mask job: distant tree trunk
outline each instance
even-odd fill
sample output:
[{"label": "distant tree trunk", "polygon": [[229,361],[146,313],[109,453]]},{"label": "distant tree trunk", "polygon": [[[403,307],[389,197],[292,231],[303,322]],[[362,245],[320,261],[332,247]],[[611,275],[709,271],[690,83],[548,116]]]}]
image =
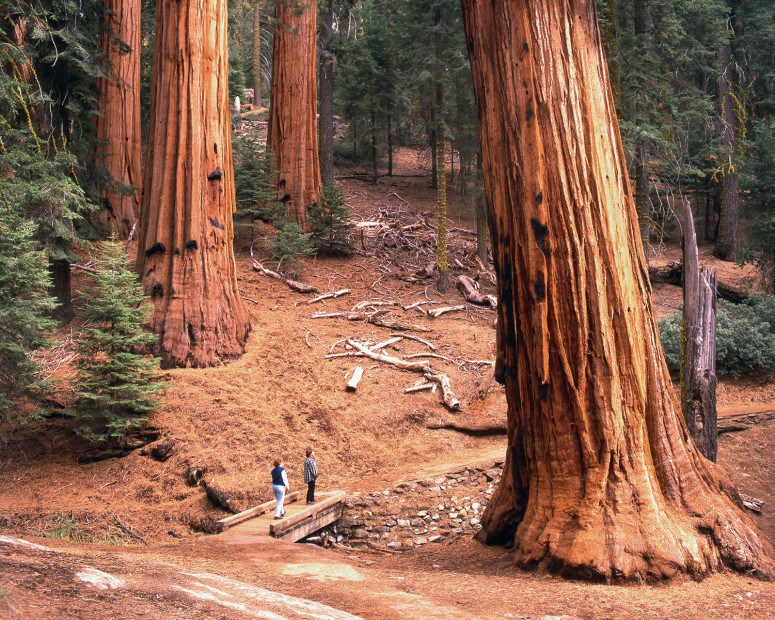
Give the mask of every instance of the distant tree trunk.
[{"label": "distant tree trunk", "polygon": [[438,170],[437,165],[438,159],[437,144],[438,146],[436,113],[432,112],[431,119],[432,127],[430,131],[431,155],[432,162],[431,181],[431,189],[437,189],[438,187],[437,183],[438,179]]},{"label": "distant tree trunk", "polygon": [[333,152],[334,130],[333,105],[334,77],[334,61],[332,44],[333,38],[333,0],[327,0],[325,7],[321,14],[321,28],[318,36],[319,50],[320,85],[319,92],[319,153],[322,184],[327,184],[333,181]]},{"label": "distant tree trunk", "polygon": [[253,103],[256,108],[262,107],[261,82],[261,19],[260,15],[263,2],[256,2],[253,11],[253,82],[254,96]]},{"label": "distant tree trunk", "polygon": [[180,366],[208,367],[243,354],[251,323],[238,294],[233,247],[232,215],[235,208],[231,139],[230,103],[228,96],[227,0],[180,0],[157,3],[149,133],[144,174],[137,265],[146,292],[153,300],[152,329],[161,336],[155,349],[165,367]]},{"label": "distant tree trunk", "polygon": [[477,241],[477,255],[486,268],[488,264],[488,247],[487,240],[488,236],[487,203],[483,187],[484,182],[482,169],[481,156],[477,160],[475,199],[476,229]]},{"label": "distant tree trunk", "polygon": [[[25,50],[28,44],[27,17],[22,15],[18,15],[15,21],[11,22],[13,26],[12,31],[12,39],[15,46],[21,50]],[[32,84],[32,68],[26,60],[20,63],[14,63],[19,72],[18,79],[25,84]]]},{"label": "distant tree trunk", "polygon": [[[141,8],[139,0],[106,0],[101,26],[100,45],[109,79],[101,78],[97,80],[97,91],[99,95],[100,111],[97,122],[98,155],[97,159],[98,173],[105,188],[102,192],[102,202],[98,217],[108,230],[114,232],[120,239],[126,239],[135,223],[140,209],[140,188],[142,179],[141,160],[140,71]],[[128,52],[119,48],[116,38],[132,49]]]},{"label": "distant tree trunk", "polygon": [[729,479],[697,450],[689,436],[664,361],[650,295],[646,264],[596,21],[594,0],[461,0],[480,120],[480,137],[498,286],[498,327],[503,350],[508,410],[508,447],[503,477],[483,516],[479,541],[514,541],[516,564],[592,579],[613,580],[663,579],[683,572],[699,576],[728,567],[775,577],[774,549],[747,516]]},{"label": "distant tree trunk", "polygon": [[731,43],[722,48],[720,55],[721,72],[719,78],[719,100],[721,131],[721,154],[722,176],[721,207],[719,223],[719,235],[713,252],[714,256],[722,260],[734,260],[737,245],[739,204],[738,185],[738,178],[735,168],[738,164],[738,149],[737,138],[739,121],[737,117],[739,105],[734,90],[737,81],[735,75],[735,61]]},{"label": "distant tree trunk", "polygon": [[618,33],[616,9],[617,0],[605,0],[604,11],[608,21],[606,28],[600,32],[606,57],[611,87],[614,99],[615,108],[618,110],[621,103],[621,84],[618,60]]},{"label": "distant tree trunk", "polygon": [[715,271],[699,267],[698,252],[693,218],[689,202],[685,199],[681,221],[683,232],[683,302],[681,368],[681,405],[685,422],[696,445],[705,457],[715,462],[717,457],[716,362],[716,305],[717,295]]},{"label": "distant tree trunk", "polygon": [[393,140],[392,119],[392,115],[388,113],[387,118],[387,141],[388,161],[388,165],[387,176],[392,178],[393,174]]},{"label": "distant tree trunk", "polygon": [[[644,139],[639,139],[636,144],[635,164],[635,205],[638,216],[643,245],[647,249],[652,230],[651,207],[649,200],[649,156],[648,147]],[[642,49],[648,49],[649,38],[648,15],[650,0],[634,0],[634,27],[635,37]],[[646,113],[642,103],[638,103],[638,117],[643,117]],[[645,255],[648,261],[648,254]]]},{"label": "distant tree trunk", "polygon": [[377,136],[376,113],[373,108],[371,111],[371,146],[370,150],[372,169],[372,183],[376,184],[378,181],[378,169],[377,146]]},{"label": "distant tree trunk", "polygon": [[53,260],[49,259],[49,269],[52,279],[52,285],[49,294],[57,300],[58,305],[54,312],[54,315],[67,321],[73,317],[72,301],[71,272],[69,261],[64,260]]},{"label": "distant tree trunk", "polygon": [[308,228],[308,218],[307,207],[318,200],[318,194],[321,184],[321,174],[319,165],[317,135],[316,54],[316,28],[317,0],[313,0],[300,7],[283,0],[275,4],[276,26],[273,47],[272,83],[270,105],[268,140],[278,173],[278,189],[295,221],[304,228]]},{"label": "distant tree trunk", "polygon": [[[445,137],[444,125],[439,121],[436,130],[437,140],[436,144],[437,180],[437,260],[439,272],[437,287],[439,292],[446,293],[449,285],[449,273],[447,249],[447,207],[446,184]],[[437,94],[440,98],[441,85],[439,83]],[[438,118],[442,118],[439,113]]]}]

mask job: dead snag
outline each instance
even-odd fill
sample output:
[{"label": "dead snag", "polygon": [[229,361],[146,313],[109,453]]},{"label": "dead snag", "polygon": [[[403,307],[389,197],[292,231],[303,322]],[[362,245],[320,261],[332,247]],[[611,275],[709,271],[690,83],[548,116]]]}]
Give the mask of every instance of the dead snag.
[{"label": "dead snag", "polygon": [[472,279],[464,275],[460,275],[456,281],[456,286],[461,292],[466,300],[470,303],[477,305],[487,306],[493,309],[497,307],[497,300],[495,296],[491,295],[484,295],[479,292],[475,283]]},{"label": "dead snag", "polygon": [[682,338],[681,403],[684,418],[694,442],[705,457],[715,462],[717,457],[716,364],[716,271],[699,268],[698,253],[692,213],[688,201],[684,201],[682,216],[684,267]]}]

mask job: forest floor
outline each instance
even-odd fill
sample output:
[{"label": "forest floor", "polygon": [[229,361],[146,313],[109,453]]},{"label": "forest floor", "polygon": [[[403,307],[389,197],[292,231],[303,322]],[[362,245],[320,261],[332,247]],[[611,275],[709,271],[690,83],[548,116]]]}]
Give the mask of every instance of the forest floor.
[{"label": "forest floor", "polygon": [[[239,618],[243,617],[332,618],[360,617],[378,619],[429,618],[519,618],[569,615],[580,618],[768,618],[775,614],[775,585],[732,574],[660,585],[608,586],[569,581],[513,568],[510,551],[461,538],[392,555],[335,551],[307,545],[207,534],[226,513],[210,504],[202,487],[186,485],[188,467],[206,467],[205,481],[230,494],[237,509],[251,507],[272,497],[267,479],[273,458],[284,457],[292,488],[300,488],[305,447],[314,446],[321,474],[319,489],[370,492],[432,468],[442,472],[505,448],[505,437],[470,437],[453,431],[427,429],[430,424],[496,425],[505,423],[506,402],[503,388],[489,381],[494,350],[494,312],[465,304],[466,310],[432,318],[420,310],[401,308],[423,300],[425,308],[464,303],[453,282],[458,274],[476,275],[474,221],[450,191],[450,258],[453,287],[443,296],[420,271],[434,260],[435,191],[429,188],[430,159],[419,151],[404,148],[397,154],[393,178],[381,177],[377,185],[357,178],[359,171],[339,167],[336,173],[357,221],[383,223],[357,234],[355,256],[307,260],[300,278],[324,293],[349,288],[349,294],[310,305],[308,297],[254,271],[249,255],[251,231],[242,229],[235,242],[239,286],[254,325],[244,357],[218,368],[165,370],[169,385],[163,405],[149,421],[160,437],[156,443],[120,457],[87,462],[96,450],[73,433],[74,421],[56,416],[23,425],[0,421],[0,617],[29,618]],[[438,392],[405,393],[418,375],[357,357],[325,358],[348,338],[381,343],[396,331],[340,317],[312,318],[313,312],[345,312],[362,302],[395,302],[386,317],[429,330],[411,333],[435,345],[433,365],[447,374],[462,406],[456,414],[444,409]],[[720,436],[719,459],[741,491],[764,501],[762,515],[752,515],[766,534],[775,539],[775,421],[764,421],[745,430]],[[775,410],[775,382],[751,378],[719,383],[719,415]],[[72,336],[80,327],[78,317],[60,331],[66,343],[42,356],[51,377],[61,381],[51,400],[55,408],[68,405],[74,372]],[[679,287],[662,284],[654,288],[654,305],[659,315],[676,310],[682,301]],[[753,274],[729,263],[716,263],[702,247],[701,259],[718,267],[724,280],[745,284]],[[427,345],[406,338],[387,349],[395,356],[429,352]],[[358,364],[366,371],[356,393],[343,390],[347,375]],[[150,449],[166,441],[173,446],[171,459],[154,460]],[[671,260],[677,251],[669,242],[653,262]],[[259,232],[256,258],[272,269]],[[495,293],[485,274],[479,279],[484,293]],[[283,595],[332,607],[324,609]],[[76,290],[84,276],[75,273]]]}]

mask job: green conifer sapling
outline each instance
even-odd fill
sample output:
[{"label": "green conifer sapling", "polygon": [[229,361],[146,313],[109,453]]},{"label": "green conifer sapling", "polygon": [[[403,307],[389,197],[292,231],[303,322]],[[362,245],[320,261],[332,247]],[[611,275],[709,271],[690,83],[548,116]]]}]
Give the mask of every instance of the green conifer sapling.
[{"label": "green conifer sapling", "polygon": [[100,441],[123,436],[146,423],[147,414],[160,406],[158,395],[165,387],[157,374],[159,359],[146,357],[135,351],[153,342],[157,336],[143,331],[142,326],[147,319],[149,306],[142,304],[145,297],[135,272],[130,271],[123,247],[114,239],[103,244],[90,290],[83,296],[85,321],[83,335],[77,340],[79,376],[75,386],[78,401],[71,413],[84,422],[78,431],[89,439]]}]

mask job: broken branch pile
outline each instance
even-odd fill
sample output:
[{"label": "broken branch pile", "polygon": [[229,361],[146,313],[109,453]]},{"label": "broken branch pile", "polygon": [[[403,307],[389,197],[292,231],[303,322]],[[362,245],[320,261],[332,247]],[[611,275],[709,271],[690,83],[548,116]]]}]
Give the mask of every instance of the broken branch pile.
[{"label": "broken branch pile", "polygon": [[[460,404],[452,389],[449,377],[443,373],[434,370],[427,361],[412,361],[391,356],[381,352],[380,350],[403,339],[403,335],[395,335],[391,339],[371,346],[367,346],[351,338],[347,338],[346,343],[352,350],[344,353],[331,353],[325,357],[329,359],[344,356],[363,356],[379,362],[392,365],[404,370],[422,373],[427,382],[438,384],[441,389],[443,402],[451,411],[459,410]],[[420,389],[428,389],[427,384]],[[411,392],[418,390],[410,388]],[[353,385],[350,390],[356,389]],[[433,354],[425,354],[440,357]],[[425,341],[414,339],[421,342]]]}]

